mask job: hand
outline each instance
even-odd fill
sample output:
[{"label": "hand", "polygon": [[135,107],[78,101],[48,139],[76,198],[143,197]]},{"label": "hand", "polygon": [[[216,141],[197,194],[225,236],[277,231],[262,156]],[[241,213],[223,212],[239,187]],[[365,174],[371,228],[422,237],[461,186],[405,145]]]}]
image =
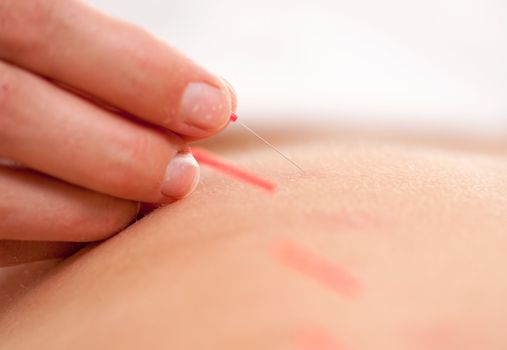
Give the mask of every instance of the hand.
[{"label": "hand", "polygon": [[174,49],[140,29],[102,14],[77,0],[0,0],[0,157],[14,161],[20,166],[0,165],[0,240],[92,241],[105,238],[117,232],[135,218],[140,202],[160,203],[182,198],[195,188],[199,176],[198,166],[186,146],[187,141],[211,136],[225,127],[235,106],[235,93],[226,82],[203,69]]}]

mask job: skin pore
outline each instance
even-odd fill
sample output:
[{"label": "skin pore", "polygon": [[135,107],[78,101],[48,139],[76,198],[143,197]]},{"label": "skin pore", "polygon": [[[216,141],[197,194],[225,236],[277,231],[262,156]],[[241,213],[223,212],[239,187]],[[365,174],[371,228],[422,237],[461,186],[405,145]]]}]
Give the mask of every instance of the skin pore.
[{"label": "skin pore", "polygon": [[475,349],[504,350],[507,346],[507,280],[505,276],[507,240],[507,166],[503,154],[455,149],[441,146],[367,138],[343,139],[320,137],[313,140],[297,139],[297,144],[288,142],[280,147],[308,172],[302,175],[264,146],[233,150],[224,142],[214,149],[226,159],[278,184],[277,190],[273,195],[204,168],[198,190],[192,196],[151,213],[108,241],[92,245],[60,263],[51,263],[45,274],[0,306],[0,349],[33,349],[41,346],[52,349],[114,349],[165,348],[169,349],[366,350],[462,350]]}]

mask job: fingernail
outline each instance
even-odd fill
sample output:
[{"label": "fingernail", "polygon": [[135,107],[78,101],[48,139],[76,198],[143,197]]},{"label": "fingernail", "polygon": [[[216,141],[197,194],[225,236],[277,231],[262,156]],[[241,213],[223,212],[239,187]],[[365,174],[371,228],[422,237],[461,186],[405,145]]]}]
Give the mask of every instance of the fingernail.
[{"label": "fingernail", "polygon": [[200,175],[200,171],[198,163],[190,152],[186,152],[184,153],[178,153],[170,162],[167,168],[164,181],[161,187],[161,193],[166,197],[173,199],[179,199],[188,195],[194,191],[199,181]]},{"label": "fingernail", "polygon": [[206,130],[215,130],[224,126],[228,122],[231,107],[230,96],[226,90],[223,91],[217,88],[202,82],[195,82],[187,85],[183,93],[180,103],[180,115],[187,124]]}]

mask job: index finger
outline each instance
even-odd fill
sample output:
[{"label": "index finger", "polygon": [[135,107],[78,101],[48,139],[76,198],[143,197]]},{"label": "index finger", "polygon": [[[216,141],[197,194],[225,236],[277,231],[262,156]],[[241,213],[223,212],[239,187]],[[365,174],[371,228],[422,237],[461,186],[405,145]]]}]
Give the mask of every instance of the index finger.
[{"label": "index finger", "polygon": [[76,0],[29,0],[25,1],[0,1],[0,58],[10,61],[24,68],[72,86],[142,119],[169,129],[181,135],[197,138],[209,136],[226,126],[235,105],[235,94],[226,82],[204,69],[178,51],[141,29],[129,24],[109,17]]}]

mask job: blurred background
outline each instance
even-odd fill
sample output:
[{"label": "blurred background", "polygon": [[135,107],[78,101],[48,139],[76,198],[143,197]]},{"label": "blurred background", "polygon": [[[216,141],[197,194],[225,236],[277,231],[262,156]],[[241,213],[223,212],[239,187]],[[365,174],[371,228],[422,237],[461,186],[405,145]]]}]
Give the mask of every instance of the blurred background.
[{"label": "blurred background", "polygon": [[315,126],[351,124],[360,127],[390,126],[502,137],[507,135],[507,0],[312,0],[167,0],[90,0],[91,4],[111,14],[138,24],[171,43],[214,72],[225,77],[236,87],[239,97],[239,113],[249,125],[278,125],[286,123]]}]

